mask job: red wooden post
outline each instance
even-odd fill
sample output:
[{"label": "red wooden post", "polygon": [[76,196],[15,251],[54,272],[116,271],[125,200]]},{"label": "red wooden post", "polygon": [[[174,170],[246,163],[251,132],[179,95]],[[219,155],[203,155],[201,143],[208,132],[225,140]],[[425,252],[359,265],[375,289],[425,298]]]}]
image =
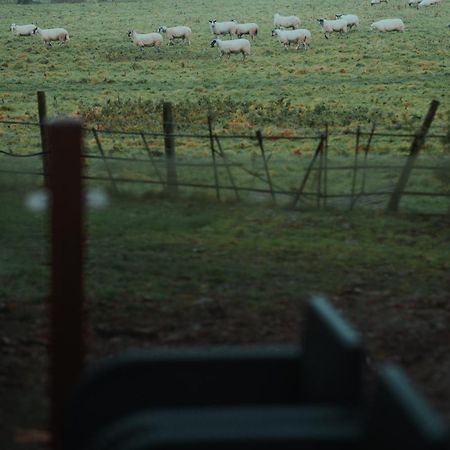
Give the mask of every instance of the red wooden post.
[{"label": "red wooden post", "polygon": [[63,450],[62,437],[64,407],[73,387],[78,380],[81,373],[85,351],[83,342],[82,313],[84,296],[83,287],[83,220],[82,159],[82,128],[80,122],[72,119],[57,119],[46,123],[47,141],[49,156],[49,182],[51,195],[51,280],[50,317],[51,336],[50,359],[51,428],[54,450]]}]

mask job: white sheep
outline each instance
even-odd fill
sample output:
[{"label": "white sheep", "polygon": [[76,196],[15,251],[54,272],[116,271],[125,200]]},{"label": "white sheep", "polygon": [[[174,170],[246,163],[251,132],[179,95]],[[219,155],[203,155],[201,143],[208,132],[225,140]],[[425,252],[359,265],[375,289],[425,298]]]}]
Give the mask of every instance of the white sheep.
[{"label": "white sheep", "polygon": [[372,6],[376,4],[387,3],[387,0],[371,0],[371,6]]},{"label": "white sheep", "polygon": [[217,20],[209,20],[211,30],[215,37],[219,36],[220,35],[229,35],[232,37],[235,33],[236,35],[236,22],[232,21],[221,22],[217,22]]},{"label": "white sheep", "polygon": [[33,34],[34,29],[38,27],[34,24],[18,25],[14,23],[10,25],[10,31],[14,34],[18,36],[32,36]]},{"label": "white sheep", "polygon": [[38,27],[34,27],[33,34],[38,35],[43,39],[44,44],[47,44],[48,46],[52,46],[52,41],[56,41],[60,43],[60,45],[70,40],[68,32],[64,28],[60,28],[42,29]]},{"label": "white sheep", "polygon": [[217,38],[211,41],[211,47],[218,47],[220,54],[220,59],[226,54],[229,58],[231,54],[236,54],[241,53],[243,56],[243,60],[245,57],[250,55],[251,46],[249,41],[247,39],[225,40],[224,41]]},{"label": "white sheep", "polygon": [[244,35],[249,35],[253,40],[256,35],[257,35],[259,31],[259,26],[255,23],[237,23],[236,21],[232,21],[236,23],[235,33],[238,38],[240,38]]},{"label": "white sheep", "polygon": [[441,2],[441,0],[423,0],[418,3],[418,7],[426,7],[430,6],[435,5]]},{"label": "white sheep", "polygon": [[299,49],[300,45],[304,45],[303,46],[306,51],[311,42],[311,32],[306,29],[284,30],[278,29],[274,29],[272,32],[272,36],[277,36],[281,44],[282,44],[286,50],[290,44],[297,44],[296,50]]},{"label": "white sheep", "polygon": [[291,16],[282,16],[278,13],[275,13],[273,18],[274,20],[274,27],[277,29],[286,28],[290,28],[294,29],[299,27],[301,25],[301,21],[298,17],[293,15]]},{"label": "white sheep", "polygon": [[337,20],[338,19],[344,20],[347,24],[348,29],[352,29],[354,27],[358,27],[359,25],[359,18],[357,15],[351,14],[345,14],[347,15],[340,14],[336,14],[335,16]]},{"label": "white sheep", "polygon": [[384,32],[396,31],[403,32],[405,31],[405,26],[402,20],[398,18],[393,18],[391,19],[385,19],[375,22],[371,24],[371,28],[373,31]]},{"label": "white sheep", "polygon": [[158,28],[158,33],[164,33],[169,40],[169,44],[173,44],[175,39],[181,39],[189,45],[191,44],[192,32],[191,28],[186,26],[182,26],[168,27],[162,26]]},{"label": "white sheep", "polygon": [[325,38],[328,39],[329,34],[334,32],[347,33],[347,22],[341,19],[329,20],[322,18],[318,19],[317,20],[322,27],[324,31]]},{"label": "white sheep", "polygon": [[133,30],[128,31],[128,35],[132,40],[134,44],[142,48],[148,46],[153,46],[158,47],[162,45],[163,39],[162,35],[159,33],[151,33],[143,34],[137,33]]}]

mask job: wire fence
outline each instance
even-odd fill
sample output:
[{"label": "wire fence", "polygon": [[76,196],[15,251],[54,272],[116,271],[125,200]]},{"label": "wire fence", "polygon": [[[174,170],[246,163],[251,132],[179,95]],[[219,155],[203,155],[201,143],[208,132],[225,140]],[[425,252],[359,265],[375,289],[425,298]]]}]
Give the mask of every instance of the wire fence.
[{"label": "wire fence", "polygon": [[[304,135],[281,132],[277,135],[265,135],[259,130],[254,133],[232,134],[216,133],[210,118],[205,132],[189,133],[177,131],[170,120],[165,121],[162,132],[108,130],[97,128],[84,128],[85,179],[91,184],[101,184],[115,192],[131,192],[142,194],[151,192],[192,193],[197,191],[212,193],[218,200],[263,201],[299,209],[310,207],[348,209],[365,207],[387,209],[411,154],[411,149],[420,134],[377,132],[375,124],[368,130],[361,129],[340,131],[324,128],[319,132],[310,132]],[[445,134],[427,134],[420,146],[422,150],[400,195],[402,210],[424,213],[449,213],[450,158],[443,151]],[[39,122],[0,121],[0,172],[3,184],[25,182],[25,177],[37,184],[41,183],[46,171],[45,166],[46,153]],[[392,153],[392,147],[399,148],[399,152]],[[173,154],[167,153],[171,146]]]}]

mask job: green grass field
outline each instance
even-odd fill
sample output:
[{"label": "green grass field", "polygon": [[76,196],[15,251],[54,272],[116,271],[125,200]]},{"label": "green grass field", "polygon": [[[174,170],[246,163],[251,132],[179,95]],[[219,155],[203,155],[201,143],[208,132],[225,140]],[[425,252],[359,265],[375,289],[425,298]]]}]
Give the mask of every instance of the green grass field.
[{"label": "green grass field", "polygon": [[[327,122],[334,136],[330,139],[330,165],[351,164],[355,143],[354,136],[340,134],[360,127],[367,132],[376,121],[377,131],[416,132],[432,98],[441,102],[430,133],[443,136],[447,131],[450,109],[448,98],[450,75],[450,30],[447,26],[450,9],[450,2],[422,10],[408,7],[405,0],[397,0],[371,7],[368,1],[307,0],[297,5],[270,1],[240,2],[156,0],[70,3],[45,3],[29,5],[2,4],[0,23],[0,120],[37,120],[36,91],[46,91],[48,115],[72,114],[81,115],[87,125],[107,129],[161,132],[161,101],[174,102],[174,118],[178,131],[207,134],[206,114],[213,113],[215,131],[227,134],[244,133],[250,135],[260,128],[265,135],[317,135]],[[297,189],[301,175],[317,145],[317,138],[306,141],[265,142],[266,152],[272,156],[270,167],[278,185],[290,191]],[[254,21],[260,24],[260,34],[252,44],[252,56],[245,61],[238,55],[219,61],[217,49],[209,47],[212,38],[208,19]],[[273,12],[297,14],[312,33],[312,47],[307,51],[291,49],[285,51],[271,34]],[[178,45],[141,49],[133,45],[127,35],[129,28],[144,32],[156,31],[160,25],[172,26],[178,24],[190,25],[194,33],[192,46]],[[0,124],[0,144],[5,152],[38,152],[40,148],[38,128],[9,126]],[[13,21],[18,24],[32,22],[42,27],[64,26],[72,38],[67,45],[46,48],[38,37],[16,37],[7,30]],[[342,37],[335,35],[325,39],[316,18],[330,17],[339,12],[359,14],[360,28]],[[375,137],[369,150],[386,164],[398,164],[397,154],[406,155],[412,138]],[[262,173],[259,151],[253,140],[226,140],[224,150],[234,160]],[[209,139],[182,138],[177,140],[177,157],[180,162],[210,163]],[[145,151],[139,137],[101,135],[105,153],[115,156],[134,156]],[[385,17],[401,17],[406,25],[406,32],[381,34],[369,31],[371,22]],[[424,164],[444,164],[439,159],[446,149],[441,139],[429,139],[423,152],[434,160],[424,159]],[[201,181],[211,183],[212,169],[194,171],[187,169],[179,176],[187,183]],[[442,187],[431,172],[417,181],[413,190],[440,192]],[[394,169],[374,178],[374,187],[379,190],[392,186],[399,172]],[[120,177],[140,176],[140,168],[132,164],[126,166],[114,163]],[[334,193],[348,191],[352,182],[350,172],[341,179],[334,177]],[[162,138],[148,139],[151,149],[162,150]],[[93,136],[86,137],[86,146],[98,154]],[[442,212],[448,208],[445,200],[429,210]],[[238,184],[255,186],[254,181],[239,176]],[[221,180],[229,176],[224,171]]]},{"label": "green grass field", "polygon": [[[392,0],[387,4],[370,7],[369,1],[306,0],[297,4],[267,0],[253,1],[156,0],[149,1],[126,1],[25,5],[3,4],[0,20],[0,119],[36,119],[36,90],[47,92],[49,115],[84,113],[90,119],[121,127],[152,127],[160,119],[151,114],[152,106],[166,99],[181,105],[190,102],[190,108],[180,113],[179,121],[204,123],[208,107],[217,112],[218,120],[238,127],[269,126],[301,128],[326,122],[347,126],[361,124],[373,119],[386,126],[415,127],[424,115],[431,100],[435,98],[442,102],[435,123],[436,128],[446,125],[449,113],[448,92],[450,65],[449,27],[450,3],[445,1],[439,6],[420,10],[409,8],[404,0]],[[208,19],[254,21],[260,25],[260,34],[253,44],[251,57],[243,63],[239,55],[219,62],[217,49],[210,48],[211,35]],[[143,51],[132,45],[127,35],[129,28],[144,32],[155,31],[161,25],[173,26],[177,24],[188,24],[193,30],[193,43],[189,48],[180,44],[159,49],[147,48]],[[303,26],[312,31],[312,48],[308,51],[284,50],[271,34],[273,13],[298,14]],[[39,39],[13,36],[8,30],[12,21],[19,24],[33,22],[44,28],[62,26],[72,35],[69,45],[47,49]],[[343,37],[333,36],[326,41],[316,20],[320,17],[332,17],[339,12],[359,14],[361,28]],[[406,32],[379,34],[369,31],[370,24],[377,19],[400,16],[406,24]],[[125,115],[122,104],[125,100],[130,102]]]}]

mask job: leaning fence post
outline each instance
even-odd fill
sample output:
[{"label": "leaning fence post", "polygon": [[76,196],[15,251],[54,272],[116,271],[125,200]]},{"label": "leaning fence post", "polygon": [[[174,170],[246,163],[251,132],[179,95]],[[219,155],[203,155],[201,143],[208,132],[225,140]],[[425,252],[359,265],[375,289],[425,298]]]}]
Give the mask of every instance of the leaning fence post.
[{"label": "leaning fence post", "polygon": [[39,90],[37,93],[38,111],[40,130],[41,141],[42,155],[42,159],[44,179],[44,187],[49,189],[48,170],[48,157],[46,139],[46,135],[44,123],[46,119],[47,114],[46,105],[46,101],[45,92]]},{"label": "leaning fence post", "polygon": [[360,135],[361,131],[359,125],[356,130],[355,149],[354,161],[353,172],[351,189],[350,210],[352,210],[355,202],[355,192],[357,175],[358,165],[359,148],[360,142]]},{"label": "leaning fence post", "polygon": [[82,156],[82,127],[80,121],[72,119],[56,119],[45,124],[49,156],[49,185],[51,193],[51,283],[50,310],[50,378],[51,408],[50,412],[53,450],[63,450],[62,436],[64,408],[73,388],[78,381],[82,370],[85,349],[83,339],[82,313],[84,300],[83,277],[83,244],[84,240],[83,225],[83,197],[82,174],[83,165]]},{"label": "leaning fence post", "polygon": [[267,181],[269,185],[271,195],[273,203],[275,204],[276,203],[276,199],[273,186],[271,177],[267,161],[263,144],[263,141],[262,132],[259,130],[256,131],[256,136],[263,160],[264,168],[266,173]]},{"label": "leaning fence post", "polygon": [[327,122],[325,125],[325,134],[324,155],[324,168],[323,189],[323,205],[326,209],[327,204],[328,192],[328,151],[329,131],[329,127]]},{"label": "leaning fence post", "polygon": [[116,183],[114,179],[113,175],[106,158],[101,141],[95,128],[92,128],[92,132],[94,136],[96,143],[107,172],[113,188],[116,193],[118,192],[117,184]]},{"label": "leaning fence post", "polygon": [[239,193],[232,174],[230,167],[230,165],[226,157],[217,134],[214,134],[214,139],[216,143],[221,157],[224,161],[228,175],[228,177],[235,193],[235,197],[239,202],[240,198]]},{"label": "leaning fence post", "polygon": [[439,104],[438,100],[433,100],[430,105],[429,109],[421,128],[414,138],[410,148],[410,153],[396,186],[390,198],[387,210],[390,212],[397,212],[401,196],[405,188],[417,157],[424,143],[426,135],[430,127]]},{"label": "leaning fence post", "polygon": [[166,163],[167,177],[167,189],[169,194],[177,194],[178,190],[175,154],[175,139],[173,135],[173,123],[172,104],[169,102],[163,102],[163,121],[164,139]]},{"label": "leaning fence post", "polygon": [[317,147],[313,157],[306,171],[305,175],[297,192],[292,203],[292,209],[295,208],[302,194],[312,170],[313,167],[317,158],[323,150],[325,142],[325,135],[321,134],[319,143]]},{"label": "leaning fence post", "polygon": [[208,114],[207,118],[208,124],[209,135],[211,152],[213,164],[213,170],[214,174],[215,184],[216,197],[219,202],[221,198],[219,187],[218,174],[216,162],[216,151],[214,145],[214,138],[212,128],[212,119],[211,115]]}]

